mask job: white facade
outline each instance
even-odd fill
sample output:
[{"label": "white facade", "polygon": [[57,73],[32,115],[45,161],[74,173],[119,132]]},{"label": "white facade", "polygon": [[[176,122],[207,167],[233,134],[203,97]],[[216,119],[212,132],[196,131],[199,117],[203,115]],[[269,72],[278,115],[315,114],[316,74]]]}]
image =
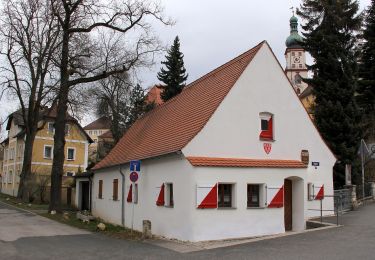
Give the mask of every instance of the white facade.
[{"label": "white facade", "polygon": [[[307,191],[309,182],[319,187],[324,185],[325,194],[333,196],[332,168],[336,160],[324,143],[297,96],[267,43],[261,48],[201,131],[182,149],[181,153],[175,153],[142,161],[140,178],[138,182],[138,203],[134,205],[134,228],[142,231],[142,220],[150,220],[152,224],[152,233],[159,235],[182,240],[197,241],[244,237],[275,234],[285,232],[284,219],[284,207],[276,208],[268,208],[266,204],[269,190],[273,187],[283,187],[285,179],[292,180],[292,229],[297,231],[305,229],[305,221],[312,216],[317,216],[320,212],[309,210],[319,208],[319,201],[309,201]],[[124,223],[122,223],[122,177],[118,167],[97,170],[93,176],[92,199],[92,210],[93,214],[107,221],[128,227],[132,227],[132,203],[126,202],[130,185],[129,174],[129,164],[122,165],[125,175]],[[309,150],[310,160],[308,168],[262,168],[240,167],[205,167],[193,166],[185,157],[243,158],[277,160],[301,160],[301,150]],[[233,184],[232,197],[232,208],[197,209],[197,197],[199,185],[213,185],[217,183]],[[274,141],[263,141],[259,139],[260,125],[259,113],[270,112],[274,118]],[[162,183],[173,183],[174,207],[155,205]],[[247,208],[247,184],[261,184],[262,205],[258,208]],[[112,199],[113,179],[118,179],[118,201]],[[323,201],[323,209],[333,209],[333,199],[326,197]],[[98,198],[99,179],[103,181],[102,199]],[[265,142],[273,145],[268,155],[263,148]],[[312,161],[320,163],[318,167],[311,166]]]}]

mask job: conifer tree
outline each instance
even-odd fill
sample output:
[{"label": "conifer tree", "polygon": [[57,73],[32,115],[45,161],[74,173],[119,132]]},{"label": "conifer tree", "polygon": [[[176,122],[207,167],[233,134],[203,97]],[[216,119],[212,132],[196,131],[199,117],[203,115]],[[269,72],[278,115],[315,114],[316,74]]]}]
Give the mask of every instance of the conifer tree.
[{"label": "conifer tree", "polygon": [[343,185],[345,178],[344,170],[346,164],[351,164],[356,157],[360,138],[359,124],[360,118],[358,107],[354,96],[357,82],[356,77],[357,70],[355,45],[356,43],[355,32],[359,30],[361,25],[361,17],[358,13],[358,2],[353,0],[342,0],[338,1],[326,0],[304,0],[297,12],[306,22],[303,26],[305,40],[303,44],[305,48],[314,58],[314,64],[308,68],[314,73],[313,78],[306,82],[312,86],[315,99],[314,115],[316,124],[321,134],[338,159],[334,169],[334,182],[336,187]]},{"label": "conifer tree", "polygon": [[359,79],[360,77],[359,86],[357,92],[357,100],[363,114],[363,122],[365,137],[369,137],[370,136],[375,137],[375,0],[372,0],[371,4],[366,12],[365,23],[365,27],[363,33],[363,38],[364,42],[361,49],[361,53],[359,65]]},{"label": "conifer tree", "polygon": [[142,87],[138,84],[132,89],[130,99],[131,104],[130,105],[130,109],[129,118],[127,124],[127,129],[140,117],[145,113],[151,110],[155,107],[155,103],[150,103],[146,102],[146,96],[144,91]]},{"label": "conifer tree", "polygon": [[184,55],[180,50],[180,43],[179,38],[177,35],[173,44],[168,51],[166,56],[166,61],[163,61],[162,64],[165,65],[166,69],[162,68],[158,75],[158,79],[163,82],[165,86],[161,96],[164,102],[175,96],[181,92],[185,86],[186,81],[188,76],[185,68],[183,59]]}]

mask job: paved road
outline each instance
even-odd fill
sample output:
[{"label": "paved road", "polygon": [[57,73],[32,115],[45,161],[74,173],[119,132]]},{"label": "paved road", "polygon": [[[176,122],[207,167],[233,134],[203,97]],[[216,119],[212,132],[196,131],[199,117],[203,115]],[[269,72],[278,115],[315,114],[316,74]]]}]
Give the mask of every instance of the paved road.
[{"label": "paved road", "polygon": [[[33,226],[36,216],[7,207],[0,203],[0,259],[127,259],[261,259],[302,259],[306,260],[313,259],[375,259],[375,204],[371,204],[357,211],[348,213],[342,219],[343,227],[306,233],[223,248],[182,254],[167,249],[141,242],[137,242],[114,239],[98,234],[69,234],[69,232],[82,232],[73,229],[65,230],[59,236],[51,233],[37,232],[32,238],[29,232],[26,237],[23,231]],[[19,239],[9,239],[8,233],[17,232]],[[54,223],[39,227],[41,229],[53,227]],[[13,227],[3,225],[3,223],[12,223]],[[7,218],[15,218],[12,222]]]}]

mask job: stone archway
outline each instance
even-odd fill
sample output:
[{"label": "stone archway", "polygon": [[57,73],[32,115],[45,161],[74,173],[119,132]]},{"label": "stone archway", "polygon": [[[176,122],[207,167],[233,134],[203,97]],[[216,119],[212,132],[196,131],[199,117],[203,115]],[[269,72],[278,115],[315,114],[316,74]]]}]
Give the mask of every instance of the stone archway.
[{"label": "stone archway", "polygon": [[285,231],[300,231],[305,229],[304,208],[304,181],[301,177],[292,176],[284,179],[284,217]]}]

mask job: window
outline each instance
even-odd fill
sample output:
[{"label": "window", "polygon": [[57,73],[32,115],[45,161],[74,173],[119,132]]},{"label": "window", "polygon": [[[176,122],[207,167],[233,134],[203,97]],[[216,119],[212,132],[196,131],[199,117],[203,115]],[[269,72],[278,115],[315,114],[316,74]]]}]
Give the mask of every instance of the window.
[{"label": "window", "polygon": [[67,171],[65,175],[65,176],[69,177],[73,177],[75,174],[75,173],[71,171]]},{"label": "window", "polygon": [[75,160],[75,148],[67,148],[67,160]]},{"label": "window", "polygon": [[248,184],[247,187],[247,207],[260,207],[260,185],[256,184]]},{"label": "window", "polygon": [[232,193],[234,189],[233,188],[234,185],[232,184],[219,184],[218,187],[218,207],[221,208],[228,208],[232,207],[233,203],[233,195]]},{"label": "window", "polygon": [[295,56],[295,52],[292,52],[292,56]]},{"label": "window", "polygon": [[44,148],[44,158],[47,159],[51,159],[52,157],[52,150],[53,150],[52,146],[48,145],[45,145]]},{"label": "window", "polygon": [[113,182],[113,200],[116,201],[118,200],[118,179],[114,179]]},{"label": "window", "polygon": [[261,127],[260,138],[262,140],[273,140],[273,116],[271,113],[265,112],[263,112],[259,114],[260,118],[260,123]]},{"label": "window", "polygon": [[174,206],[173,193],[173,183],[166,183],[165,190],[166,198],[165,202],[165,206],[169,207],[173,207]]},{"label": "window", "polygon": [[292,68],[295,68],[295,64],[292,64]]},{"label": "window", "polygon": [[104,194],[102,194],[103,190],[103,180],[99,180],[99,184],[98,197],[100,199],[104,198],[103,197],[102,195]]},{"label": "window", "polygon": [[48,125],[48,132],[50,133],[54,133],[54,123],[53,122],[49,122]]},{"label": "window", "polygon": [[13,172],[11,171],[9,171],[8,182],[8,184],[11,184],[13,181]]},{"label": "window", "polygon": [[299,64],[299,68],[302,68],[302,64]]},{"label": "window", "polygon": [[298,56],[302,56],[302,52],[298,52]]}]

